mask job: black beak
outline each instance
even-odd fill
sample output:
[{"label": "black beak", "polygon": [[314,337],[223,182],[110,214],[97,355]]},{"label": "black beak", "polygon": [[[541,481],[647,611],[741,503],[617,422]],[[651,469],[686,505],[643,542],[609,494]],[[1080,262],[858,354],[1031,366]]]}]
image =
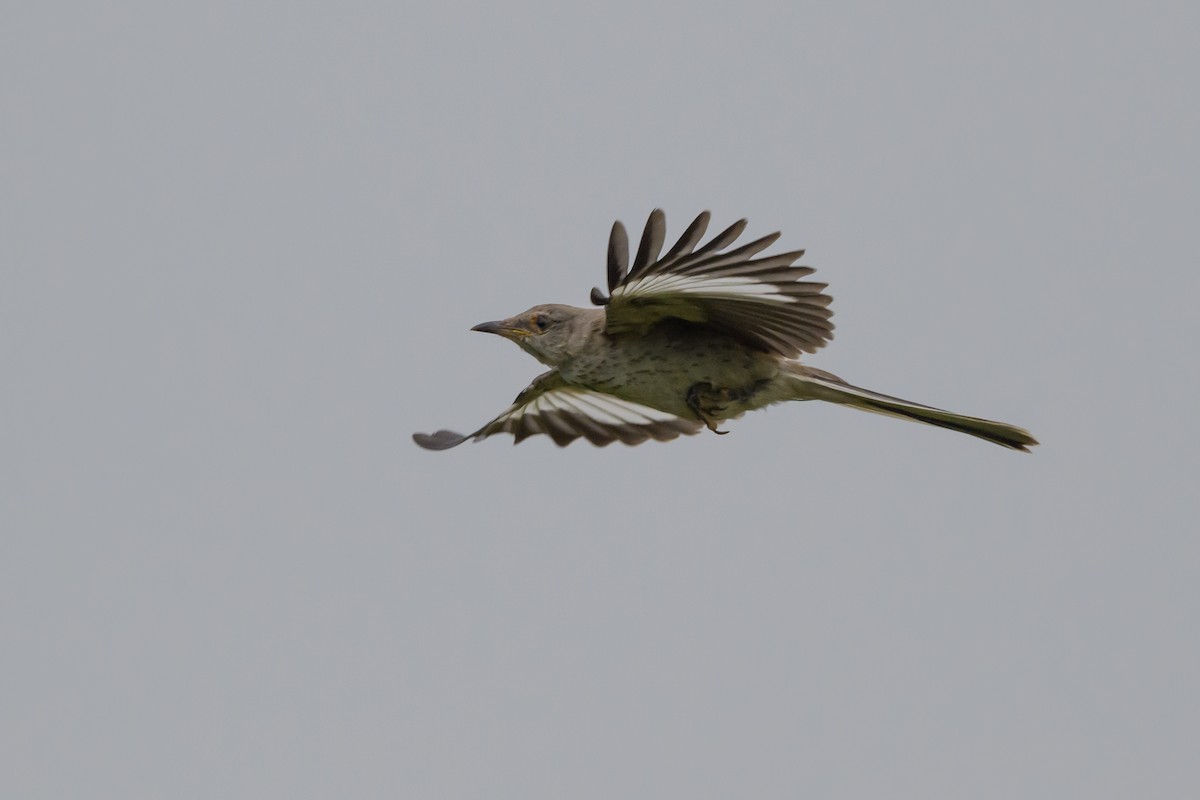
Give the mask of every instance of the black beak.
[{"label": "black beak", "polygon": [[522,324],[523,320],[515,318],[505,320],[485,322],[474,326],[471,330],[495,334],[514,341],[530,335],[531,331]]},{"label": "black beak", "polygon": [[478,324],[471,328],[470,330],[489,333],[500,335],[504,335],[510,331],[510,327],[506,325],[504,321],[491,321]]}]

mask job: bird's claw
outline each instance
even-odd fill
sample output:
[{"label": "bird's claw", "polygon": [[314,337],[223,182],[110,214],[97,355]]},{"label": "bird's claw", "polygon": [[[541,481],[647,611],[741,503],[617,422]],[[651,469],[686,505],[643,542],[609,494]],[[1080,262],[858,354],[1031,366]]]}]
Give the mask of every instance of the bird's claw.
[{"label": "bird's claw", "polygon": [[714,400],[728,400],[728,392],[724,390],[718,390],[709,383],[705,382],[700,382],[689,388],[686,398],[688,406],[711,432],[720,435],[726,434],[730,431],[718,429],[719,420],[712,415],[724,413],[726,406],[714,404]]}]

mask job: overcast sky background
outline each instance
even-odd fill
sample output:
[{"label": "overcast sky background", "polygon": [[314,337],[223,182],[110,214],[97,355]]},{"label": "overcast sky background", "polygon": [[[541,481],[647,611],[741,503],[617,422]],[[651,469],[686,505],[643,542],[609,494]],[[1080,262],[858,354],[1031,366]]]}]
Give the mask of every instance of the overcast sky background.
[{"label": "overcast sky background", "polygon": [[[1188,797],[1200,793],[1197,320],[1199,14],[1194,4],[833,4],[621,3],[571,4],[217,3],[18,4],[0,28],[0,647],[0,796],[18,798]],[[729,425],[732,433],[629,448],[493,440],[440,454],[417,449],[412,431],[470,430],[491,418],[542,368],[512,345],[467,329],[543,301],[582,304],[603,279],[606,236],[615,217],[636,230],[657,205],[674,236],[705,207],[720,227],[746,215],[752,236],[782,229],[781,249],[802,247],[835,298],[836,340],[809,362],[871,389],[1026,426],[1044,443],[1028,456],[932,428],[819,404],[787,404]]]}]

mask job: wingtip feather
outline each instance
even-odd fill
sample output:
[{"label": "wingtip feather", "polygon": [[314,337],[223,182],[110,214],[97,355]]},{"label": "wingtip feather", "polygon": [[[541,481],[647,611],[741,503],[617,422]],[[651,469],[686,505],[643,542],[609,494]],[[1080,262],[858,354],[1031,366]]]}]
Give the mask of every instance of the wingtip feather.
[{"label": "wingtip feather", "polygon": [[614,222],[610,234],[607,258],[608,282],[610,294],[621,282],[627,272],[629,261],[629,244],[628,235],[623,224],[618,220]]},{"label": "wingtip feather", "polygon": [[416,433],[412,434],[412,438],[417,445],[425,449],[438,451],[449,449],[465,442],[468,437],[453,431],[445,430],[439,430],[432,434]]}]

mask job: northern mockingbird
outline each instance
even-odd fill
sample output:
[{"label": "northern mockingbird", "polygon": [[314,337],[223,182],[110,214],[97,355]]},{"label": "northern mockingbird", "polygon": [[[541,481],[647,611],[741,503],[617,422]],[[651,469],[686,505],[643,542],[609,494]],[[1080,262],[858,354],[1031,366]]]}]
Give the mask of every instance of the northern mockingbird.
[{"label": "northern mockingbird", "polygon": [[617,440],[633,446],[651,438],[665,441],[706,428],[720,434],[718,424],[771,404],[792,400],[821,400],[959,431],[1023,452],[1038,442],[1027,431],[1012,425],[948,412],[856,387],[829,373],[799,364],[798,355],[815,352],[833,337],[826,284],[801,280],[815,270],[794,264],[804,250],[754,258],[778,239],[778,232],[727,251],[745,228],[746,220],[740,220],[697,249],[711,216],[702,212],[667,253],[660,257],[665,235],[665,216],[657,209],[651,213],[631,266],[627,233],[619,221],[613,225],[608,248],[608,296],[594,288],[590,298],[599,309],[541,304],[508,319],[475,325],[472,329],[506,337],[551,369],[537,377],[502,414],[466,436],[446,430],[412,436],[422,448],[441,450],[501,432],[513,433],[516,441],[544,432],[561,447],[583,436],[599,447]]}]

